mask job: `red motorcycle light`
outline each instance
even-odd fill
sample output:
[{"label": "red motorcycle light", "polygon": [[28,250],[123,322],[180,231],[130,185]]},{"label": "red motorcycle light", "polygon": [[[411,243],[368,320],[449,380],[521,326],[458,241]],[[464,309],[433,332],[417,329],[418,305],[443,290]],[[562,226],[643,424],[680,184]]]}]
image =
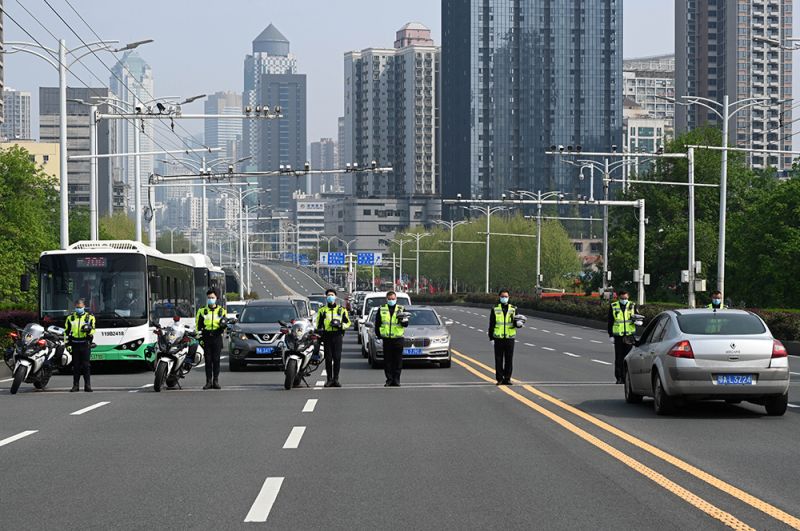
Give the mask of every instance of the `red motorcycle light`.
[{"label": "red motorcycle light", "polygon": [[17,333],[15,332],[11,332],[10,334],[9,332],[9,337],[14,340],[17,340],[19,337]]},{"label": "red motorcycle light", "polygon": [[46,341],[44,339],[40,339],[35,343],[39,346],[46,346]]}]

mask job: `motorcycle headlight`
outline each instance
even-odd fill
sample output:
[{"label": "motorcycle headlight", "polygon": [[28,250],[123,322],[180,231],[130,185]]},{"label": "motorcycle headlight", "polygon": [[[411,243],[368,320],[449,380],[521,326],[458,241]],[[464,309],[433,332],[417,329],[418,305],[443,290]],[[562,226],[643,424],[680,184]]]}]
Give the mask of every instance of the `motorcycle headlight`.
[{"label": "motorcycle headlight", "polygon": [[170,343],[170,344],[175,342],[177,335],[176,333],[172,332],[166,335],[167,342]]},{"label": "motorcycle headlight", "polygon": [[237,336],[239,340],[245,341],[248,339],[247,334],[242,333]]}]

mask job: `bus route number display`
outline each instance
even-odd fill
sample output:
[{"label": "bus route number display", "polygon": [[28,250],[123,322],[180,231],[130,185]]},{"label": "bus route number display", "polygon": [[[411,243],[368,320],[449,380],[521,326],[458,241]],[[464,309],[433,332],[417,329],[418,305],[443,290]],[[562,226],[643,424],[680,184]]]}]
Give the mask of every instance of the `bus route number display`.
[{"label": "bus route number display", "polygon": [[106,268],[106,257],[83,257],[76,259],[76,264],[77,268],[88,269]]}]

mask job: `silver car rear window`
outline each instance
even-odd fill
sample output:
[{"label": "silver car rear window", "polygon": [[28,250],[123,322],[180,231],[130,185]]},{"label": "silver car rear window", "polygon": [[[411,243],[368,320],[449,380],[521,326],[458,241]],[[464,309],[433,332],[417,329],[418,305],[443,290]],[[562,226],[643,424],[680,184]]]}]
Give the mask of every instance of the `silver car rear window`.
[{"label": "silver car rear window", "polygon": [[723,336],[756,335],[765,333],[766,329],[760,319],[753,315],[721,311],[714,313],[690,314],[679,315],[677,319],[679,327],[683,333],[691,335],[716,335]]}]

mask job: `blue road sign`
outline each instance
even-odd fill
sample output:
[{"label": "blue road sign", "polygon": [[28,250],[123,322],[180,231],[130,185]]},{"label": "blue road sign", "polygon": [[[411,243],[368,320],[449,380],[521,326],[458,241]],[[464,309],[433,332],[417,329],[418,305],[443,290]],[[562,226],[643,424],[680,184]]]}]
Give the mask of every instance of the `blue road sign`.
[{"label": "blue road sign", "polygon": [[329,252],[328,255],[328,265],[331,266],[338,266],[336,265],[345,266],[345,252]]},{"label": "blue road sign", "polygon": [[369,252],[359,252],[357,255],[357,265],[368,266],[375,265],[375,253]]}]

